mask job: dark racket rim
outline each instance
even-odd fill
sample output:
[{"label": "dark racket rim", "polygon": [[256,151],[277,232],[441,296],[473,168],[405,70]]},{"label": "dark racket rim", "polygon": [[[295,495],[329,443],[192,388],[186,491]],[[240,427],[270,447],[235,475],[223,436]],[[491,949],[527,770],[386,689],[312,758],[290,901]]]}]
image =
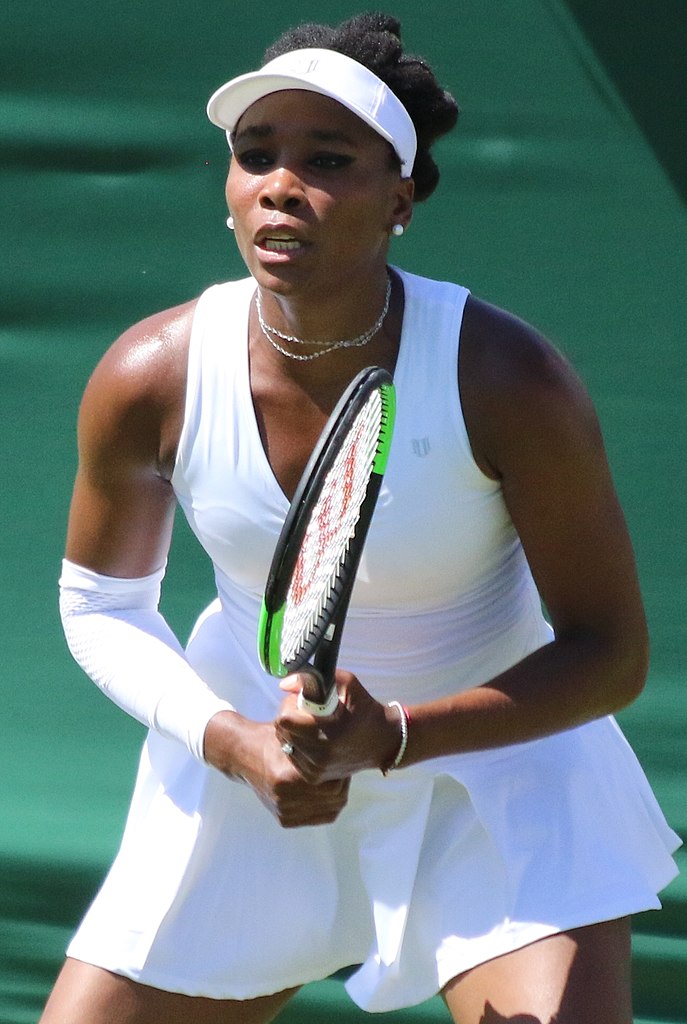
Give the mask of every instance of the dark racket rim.
[{"label": "dark racket rim", "polygon": [[[393,417],[393,379],[390,373],[381,367],[374,366],[363,369],[345,390],[334,409],[308,461],[293,497],[276,546],[266,583],[260,620],[259,639],[259,654],[262,665],[271,674],[282,676],[296,670],[307,662],[309,654],[324,630],[314,630],[313,640],[296,659],[284,664],[275,648],[274,631],[279,611],[283,608],[308,521],[303,511],[316,502],[325,480],[340,448],[340,444],[369,396],[375,390],[382,389],[386,394],[385,406],[392,408],[383,417],[380,438],[384,439],[388,432],[387,421]],[[378,444],[378,453],[371,477],[383,475],[388,454],[388,442]],[[345,585],[346,568],[341,583]]]}]

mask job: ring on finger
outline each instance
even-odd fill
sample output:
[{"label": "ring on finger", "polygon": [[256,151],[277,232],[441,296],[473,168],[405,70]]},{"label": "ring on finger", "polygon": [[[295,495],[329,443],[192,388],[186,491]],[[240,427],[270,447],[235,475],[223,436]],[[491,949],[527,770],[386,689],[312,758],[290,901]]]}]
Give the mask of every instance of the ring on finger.
[{"label": "ring on finger", "polygon": [[286,756],[289,757],[294,753],[294,747],[288,742],[284,742],[281,747],[281,749]]}]

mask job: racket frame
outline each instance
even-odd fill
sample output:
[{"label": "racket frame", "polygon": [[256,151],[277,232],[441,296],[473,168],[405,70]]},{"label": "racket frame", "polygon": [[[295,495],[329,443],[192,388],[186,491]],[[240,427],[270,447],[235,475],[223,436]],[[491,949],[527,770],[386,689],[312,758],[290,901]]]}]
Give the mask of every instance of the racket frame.
[{"label": "racket frame", "polygon": [[[303,702],[314,714],[330,714],[337,704],[334,676],[343,628],[364,544],[387,464],[395,416],[395,391],[391,374],[379,367],[368,367],[359,373],[343,393],[329,419],[310,457],[297,487],[276,546],[264,593],[258,631],[258,651],[261,663],[270,674],[281,677],[306,668],[313,684],[304,687]],[[286,663],[281,659],[280,644],[288,591],[309,520],[304,511],[315,506],[327,476],[348,433],[372,392],[378,388],[382,405],[381,424],[371,471],[358,519],[338,576],[340,583],[329,596],[319,622],[295,658]]]}]

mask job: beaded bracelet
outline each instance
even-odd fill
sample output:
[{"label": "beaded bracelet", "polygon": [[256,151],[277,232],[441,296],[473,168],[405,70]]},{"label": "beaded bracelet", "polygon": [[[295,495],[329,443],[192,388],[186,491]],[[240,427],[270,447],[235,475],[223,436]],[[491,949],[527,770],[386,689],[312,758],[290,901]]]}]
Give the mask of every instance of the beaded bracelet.
[{"label": "beaded bracelet", "polygon": [[407,749],[410,716],[407,708],[397,701],[391,701],[387,703],[387,707],[394,708],[398,711],[400,717],[401,735],[401,739],[399,748],[393,760],[381,768],[382,773],[385,777],[392,771],[396,769],[400,766]]}]

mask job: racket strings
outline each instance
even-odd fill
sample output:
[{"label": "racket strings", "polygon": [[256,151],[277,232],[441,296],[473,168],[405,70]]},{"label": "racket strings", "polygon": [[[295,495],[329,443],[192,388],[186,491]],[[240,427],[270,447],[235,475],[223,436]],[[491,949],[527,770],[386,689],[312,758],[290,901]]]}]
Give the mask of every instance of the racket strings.
[{"label": "racket strings", "polygon": [[320,636],[327,608],[347,582],[346,561],[374,466],[385,413],[384,403],[377,389],[371,395],[358,414],[325,478],[320,494],[311,515],[286,599],[281,645],[281,656],[284,663],[292,662],[304,647]]}]

